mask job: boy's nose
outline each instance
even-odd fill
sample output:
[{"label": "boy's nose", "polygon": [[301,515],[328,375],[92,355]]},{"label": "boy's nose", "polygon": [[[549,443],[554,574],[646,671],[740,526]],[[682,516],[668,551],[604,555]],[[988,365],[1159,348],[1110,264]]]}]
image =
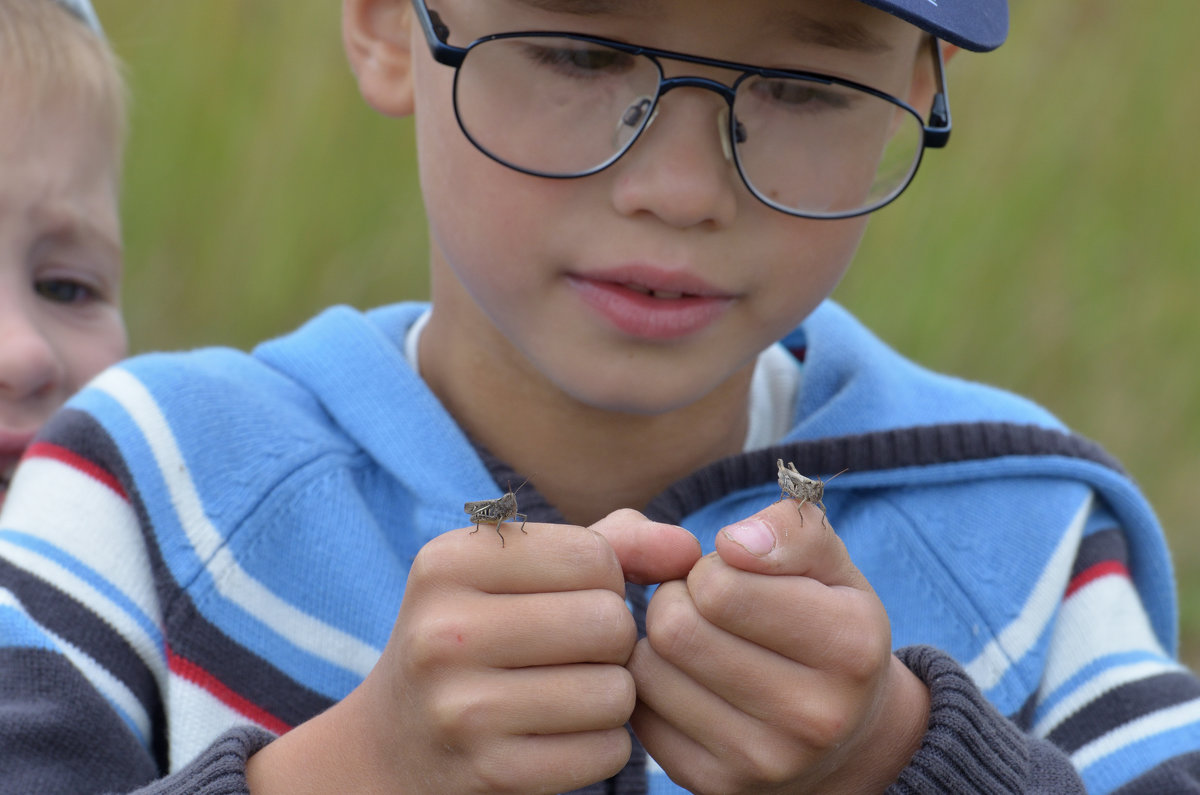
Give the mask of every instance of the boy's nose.
[{"label": "boy's nose", "polygon": [[40,398],[51,392],[61,377],[61,368],[59,358],[52,344],[34,321],[10,302],[0,302],[0,401],[21,401]]},{"label": "boy's nose", "polygon": [[722,101],[707,91],[685,89],[674,91],[662,98],[652,124],[642,134],[632,147],[613,167],[616,173],[613,195],[614,207],[624,215],[652,214],[671,226],[686,228],[699,225],[726,226],[735,219],[739,198],[740,178],[726,153],[720,125],[724,118]]}]

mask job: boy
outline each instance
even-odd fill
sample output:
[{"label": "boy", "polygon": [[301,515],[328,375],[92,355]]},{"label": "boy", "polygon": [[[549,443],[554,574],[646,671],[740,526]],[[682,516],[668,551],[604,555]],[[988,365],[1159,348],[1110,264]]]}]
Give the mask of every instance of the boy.
[{"label": "boy", "polygon": [[[0,762],[15,789],[125,790],[161,778],[152,791],[655,792],[968,792],[1181,791],[1200,743],[1196,680],[1173,660],[1174,619],[1169,566],[1158,525],[1135,488],[1106,455],[1024,400],[931,374],[903,361],[825,299],[849,263],[868,214],[906,187],[926,146],[943,143],[950,129],[940,42],[986,51],[1005,37],[1006,4],[879,0],[343,0],[345,44],[364,98],[385,115],[416,115],[419,163],[431,230],[432,305],[331,311],[249,356],[222,350],[143,358],[106,373],[56,417],[21,470],[1,522]],[[822,505],[779,499],[778,463],[829,481]],[[519,503],[478,527],[462,506],[508,493]]]},{"label": "boy", "polygon": [[40,426],[87,380],[126,355],[126,337],[119,304],[122,264],[117,196],[124,133],[125,91],[120,72],[87,3],[58,4],[37,0],[4,0],[0,5],[0,393],[0,507],[18,461]]}]

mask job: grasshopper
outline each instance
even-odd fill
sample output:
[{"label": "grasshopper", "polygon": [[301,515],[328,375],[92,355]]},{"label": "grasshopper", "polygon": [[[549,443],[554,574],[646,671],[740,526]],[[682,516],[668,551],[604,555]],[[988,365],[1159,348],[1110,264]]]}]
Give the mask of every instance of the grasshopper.
[{"label": "grasshopper", "polygon": [[[495,523],[496,532],[500,536],[503,548],[506,543],[500,530],[500,526],[504,521],[518,518],[522,519],[521,531],[527,534],[524,528],[527,518],[525,514],[519,513],[514,490],[510,490],[501,497],[496,499],[465,502],[464,509],[475,524],[475,528],[471,533],[476,533],[481,523]],[[523,482],[516,492],[525,484]]]},{"label": "grasshopper", "polygon": [[[826,526],[826,508],[823,502],[824,487],[826,482],[818,479],[811,479],[800,474],[793,463],[785,465],[782,459],[777,459],[778,475],[778,480],[781,490],[781,495],[778,501],[788,497],[799,500],[798,513],[805,503],[813,503],[822,509],[822,524]],[[845,469],[829,478],[831,480],[848,470]],[[800,517],[803,526],[803,515],[801,511]]]}]

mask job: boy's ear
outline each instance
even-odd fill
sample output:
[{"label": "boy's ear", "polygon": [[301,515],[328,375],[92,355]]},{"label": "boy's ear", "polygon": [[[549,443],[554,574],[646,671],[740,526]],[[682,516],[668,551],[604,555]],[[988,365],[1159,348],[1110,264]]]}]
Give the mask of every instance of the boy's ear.
[{"label": "boy's ear", "polygon": [[[928,39],[921,45],[923,52],[917,57],[917,67],[911,86],[909,104],[918,109],[928,109],[936,91],[935,76],[928,60],[932,55],[929,49],[929,40]],[[937,41],[942,50],[943,63],[948,64],[955,55],[960,51],[959,47],[945,42]]]},{"label": "boy's ear", "polygon": [[962,49],[956,45],[955,45],[944,42],[939,42],[942,48],[943,58],[944,62],[948,64],[955,55]]},{"label": "boy's ear", "polygon": [[409,0],[343,0],[343,41],[347,56],[363,97],[376,110],[388,116],[401,117],[413,113],[413,90],[411,28],[413,21]]}]

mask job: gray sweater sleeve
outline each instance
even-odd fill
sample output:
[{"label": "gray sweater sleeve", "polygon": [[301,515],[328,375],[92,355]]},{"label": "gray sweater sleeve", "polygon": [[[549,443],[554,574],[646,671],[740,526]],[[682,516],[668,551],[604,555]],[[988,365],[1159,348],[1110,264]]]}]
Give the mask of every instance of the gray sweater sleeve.
[{"label": "gray sweater sleeve", "polygon": [[927,795],[931,793],[996,793],[1044,793],[1048,795],[1068,795],[1086,791],[1069,759],[1049,741],[1032,738],[1003,716],[986,699],[960,665],[947,654],[928,646],[914,646],[901,649],[896,655],[930,688],[931,710],[929,723],[923,743],[900,778],[889,790],[889,795]]},{"label": "gray sweater sleeve", "polygon": [[251,756],[274,739],[273,734],[254,727],[241,727],[226,732],[200,756],[176,774],[156,782],[136,791],[133,795],[197,795],[250,795],[246,778],[246,763]]}]

